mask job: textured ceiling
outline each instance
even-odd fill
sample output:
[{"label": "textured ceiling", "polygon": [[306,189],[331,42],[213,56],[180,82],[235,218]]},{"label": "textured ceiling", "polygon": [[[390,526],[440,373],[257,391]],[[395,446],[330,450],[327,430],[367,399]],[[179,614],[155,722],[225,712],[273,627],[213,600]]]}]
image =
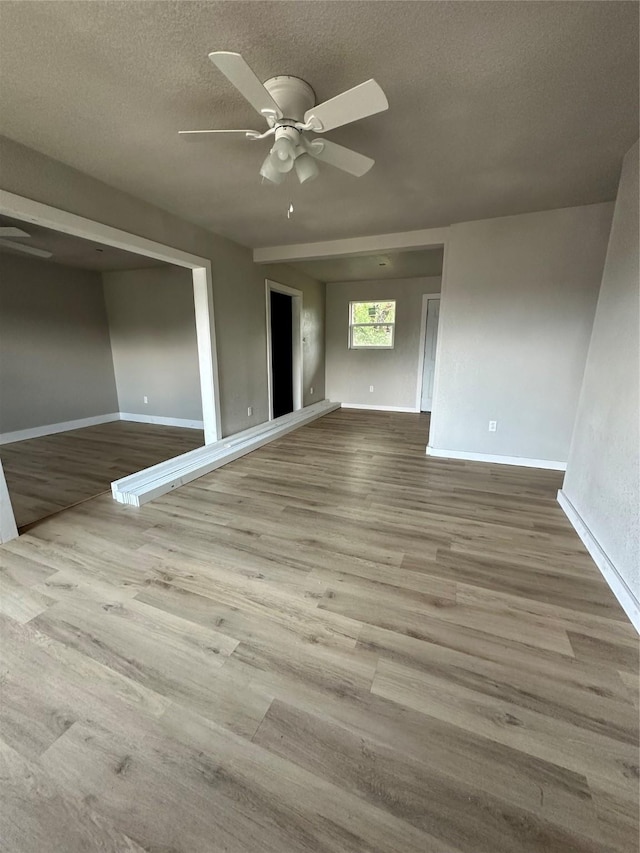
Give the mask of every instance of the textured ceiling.
[{"label": "textured ceiling", "polygon": [[290,265],[318,280],[328,282],[367,281],[381,279],[392,279],[413,278],[429,276],[440,276],[442,272],[443,251],[441,248],[407,252],[375,254],[296,262]]},{"label": "textured ceiling", "polygon": [[[66,2],[0,2],[0,127],[7,136],[185,218],[253,247],[419,229],[465,220],[609,200],[614,196],[622,156],[638,135],[638,4],[634,2],[337,2],[151,2]],[[390,110],[330,133],[328,137],[377,159],[372,171],[359,180],[323,165],[320,179],[301,188],[292,176],[280,187],[259,184],[258,169],[269,143],[226,138],[199,144],[178,139],[178,129],[263,127],[262,121],[206,57],[212,48],[241,51],[262,80],[277,74],[296,74],[311,83],[321,101],[374,76],[388,95]],[[285,218],[289,200],[296,206],[292,220]]]},{"label": "textured ceiling", "polygon": [[[0,226],[17,226],[29,234],[29,238],[10,238],[14,242],[33,248],[46,250],[52,252],[52,257],[47,259],[42,258],[38,259],[78,268],[99,271],[109,271],[166,266],[163,262],[143,256],[39,226],[32,223],[5,216],[0,216]],[[18,255],[25,258],[34,256],[0,245],[0,252]]]}]

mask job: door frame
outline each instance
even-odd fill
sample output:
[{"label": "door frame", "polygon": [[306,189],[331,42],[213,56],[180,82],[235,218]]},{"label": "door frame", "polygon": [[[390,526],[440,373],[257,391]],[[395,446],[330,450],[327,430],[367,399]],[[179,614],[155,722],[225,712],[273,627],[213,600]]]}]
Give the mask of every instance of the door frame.
[{"label": "door frame", "polygon": [[271,329],[271,292],[275,291],[292,297],[292,372],[293,394],[293,412],[303,408],[303,398],[302,313],[303,292],[299,290],[269,279],[265,279],[266,319],[267,369],[268,405],[269,420],[273,420],[272,338]]},{"label": "door frame", "polygon": [[[428,304],[429,300],[441,300],[441,293],[435,293],[431,294],[422,294],[421,319],[419,342],[418,370],[416,396],[416,411],[421,412],[421,403],[424,365],[424,351],[426,340],[426,327]],[[436,351],[436,365],[437,363],[437,349]],[[434,369],[434,380],[435,378],[435,367]]]}]

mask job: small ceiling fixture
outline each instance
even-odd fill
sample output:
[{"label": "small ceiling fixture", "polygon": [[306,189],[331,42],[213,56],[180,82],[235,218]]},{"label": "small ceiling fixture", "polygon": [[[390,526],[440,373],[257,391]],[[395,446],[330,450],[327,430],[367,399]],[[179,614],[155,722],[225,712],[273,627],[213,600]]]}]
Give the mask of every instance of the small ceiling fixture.
[{"label": "small ceiling fixture", "polygon": [[301,184],[318,177],[319,170],[316,159],[359,177],[365,175],[374,164],[375,160],[322,138],[308,138],[307,133],[322,133],[388,109],[388,101],[383,91],[376,81],[371,79],[319,105],[315,104],[316,96],[311,86],[300,78],[284,75],[270,78],[263,84],[239,53],[224,51],[209,52],[209,58],[267,122],[269,128],[263,133],[251,129],[178,131],[183,138],[194,140],[208,139],[213,134],[240,134],[251,141],[274,137],[274,142],[260,169],[260,176],[274,184],[281,184],[289,172],[294,171]]},{"label": "small ceiling fixture", "polygon": [[30,234],[20,228],[12,226],[4,226],[0,228],[0,246],[16,251],[42,258],[48,258],[52,257],[52,253],[48,251],[20,243],[8,238],[31,238]]}]

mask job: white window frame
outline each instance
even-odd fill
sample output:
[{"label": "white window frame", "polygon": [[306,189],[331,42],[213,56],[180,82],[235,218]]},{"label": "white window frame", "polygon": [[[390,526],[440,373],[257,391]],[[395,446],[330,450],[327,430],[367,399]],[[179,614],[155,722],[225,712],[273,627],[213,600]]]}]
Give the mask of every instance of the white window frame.
[{"label": "white window frame", "polygon": [[[352,323],[354,305],[386,302],[393,303],[394,307],[394,318],[396,317],[397,307],[397,299],[361,299],[349,301],[348,348],[352,350],[391,350],[395,348],[395,333],[396,319],[392,322],[378,323]],[[374,326],[391,326],[391,344],[382,346],[362,346],[353,344],[352,329],[362,327],[371,327]]]}]

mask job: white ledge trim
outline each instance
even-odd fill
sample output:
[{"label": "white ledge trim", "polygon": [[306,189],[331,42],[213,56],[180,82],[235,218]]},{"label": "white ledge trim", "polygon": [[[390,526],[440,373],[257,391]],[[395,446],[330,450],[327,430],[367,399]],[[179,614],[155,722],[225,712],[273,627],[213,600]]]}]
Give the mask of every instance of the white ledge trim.
[{"label": "white ledge trim", "polygon": [[12,216],[65,233],[81,237],[133,252],[138,251],[142,254],[169,263],[193,269],[210,266],[209,260],[118,229],[50,206],[0,189],[0,210],[4,215]]},{"label": "white ledge trim", "polygon": [[334,403],[326,400],[270,421],[155,465],[112,483],[112,496],[117,502],[138,507],[149,501],[204,475],[340,407],[340,403]]},{"label": "white ledge trim", "polygon": [[330,257],[364,255],[373,252],[380,252],[396,250],[415,250],[424,248],[444,246],[449,232],[448,227],[443,227],[412,231],[333,240],[310,243],[304,243],[257,248],[253,250],[253,259],[255,263],[269,263],[319,259]]},{"label": "white ledge trim", "polygon": [[563,490],[559,490],[557,497],[558,502],[598,568],[616,598],[636,629],[640,634],[640,603],[600,544]]},{"label": "white ledge trim", "polygon": [[428,444],[425,454],[436,457],[508,465],[539,468],[554,470],[565,471],[567,466],[567,462],[543,459],[537,459],[526,457],[518,457],[451,450],[437,449]]},{"label": "white ledge trim", "polygon": [[394,406],[374,405],[354,403],[342,403],[341,407],[345,409],[351,409],[392,412],[409,413],[419,413],[420,410],[414,407],[400,407]]}]

